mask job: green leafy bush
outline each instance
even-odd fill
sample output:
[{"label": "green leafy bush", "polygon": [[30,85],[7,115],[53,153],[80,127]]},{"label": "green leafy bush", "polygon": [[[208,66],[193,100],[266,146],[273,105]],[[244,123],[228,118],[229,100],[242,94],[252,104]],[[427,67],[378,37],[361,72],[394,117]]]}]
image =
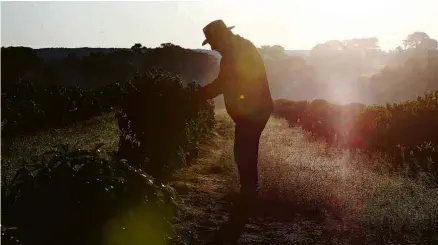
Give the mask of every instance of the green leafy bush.
[{"label": "green leafy bush", "polygon": [[14,237],[24,244],[113,244],[121,239],[126,239],[126,244],[137,244],[141,241],[145,244],[163,244],[171,234],[170,220],[175,210],[175,194],[171,188],[156,182],[151,176],[123,161],[107,160],[98,156],[97,150],[87,151],[65,147],[55,151],[49,152],[43,155],[29,167],[20,169],[10,183],[7,190],[3,189],[2,206],[2,226],[17,228],[2,234],[2,238]]},{"label": "green leafy bush", "polygon": [[295,126],[298,124],[299,120],[303,118],[303,114],[309,103],[308,101],[290,101],[285,99],[281,99],[276,101],[275,112],[274,110],[274,115],[285,119],[289,122],[290,126]]},{"label": "green leafy bush", "polygon": [[20,80],[14,83],[2,85],[2,138],[12,137],[22,133],[33,132],[37,130],[66,125],[93,117],[112,110],[120,103],[121,87],[119,83],[108,85],[98,90],[91,90],[83,89],[77,86],[69,86],[67,87],[58,85],[46,86],[26,80]]},{"label": "green leafy bush", "polygon": [[[152,70],[146,73],[137,75],[130,81],[108,89],[106,97],[110,102],[96,101],[98,110],[102,103],[108,104],[115,103],[121,108],[117,115],[120,132],[119,150],[111,161],[98,156],[98,146],[92,151],[63,148],[45,154],[31,163],[25,163],[25,168],[20,169],[10,183],[4,184],[2,204],[3,214],[3,225],[17,229],[4,231],[4,240],[13,241],[17,239],[24,244],[164,244],[171,238],[172,228],[170,222],[175,210],[175,195],[171,188],[163,184],[176,168],[184,166],[190,158],[194,157],[200,142],[215,125],[213,106],[209,101],[199,101],[197,92],[201,86],[194,83],[184,86],[180,78],[170,73],[159,70]],[[107,96],[113,93],[118,96]]]},{"label": "green leafy bush", "polygon": [[423,96],[411,101],[383,105],[367,106],[355,103],[343,106],[330,103],[324,100],[316,100],[309,102],[277,101],[275,115],[286,119],[294,126],[297,122],[305,130],[311,132],[314,136],[322,138],[341,147],[354,148],[370,151],[379,151],[388,153],[396,159],[399,165],[408,166],[412,175],[416,171],[425,171],[433,174],[438,179],[438,95],[438,91],[427,93]]},{"label": "green leafy bush", "polygon": [[119,149],[118,153],[119,157],[127,159],[131,162],[139,163],[141,168],[159,179],[164,180],[171,174],[174,169],[184,166],[191,155],[196,154],[198,144],[214,126],[214,115],[213,104],[207,101],[200,101],[196,99],[200,86],[193,83],[184,87],[180,78],[170,73],[158,70],[154,70],[134,77],[127,85],[127,91],[122,98],[121,109],[118,115],[118,121],[120,132]]}]

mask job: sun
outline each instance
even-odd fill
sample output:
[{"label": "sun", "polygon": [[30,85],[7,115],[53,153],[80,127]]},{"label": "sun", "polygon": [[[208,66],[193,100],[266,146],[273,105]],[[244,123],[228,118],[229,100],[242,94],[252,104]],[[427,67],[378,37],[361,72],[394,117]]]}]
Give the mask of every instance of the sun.
[{"label": "sun", "polygon": [[355,96],[352,86],[350,86],[346,84],[338,84],[330,88],[328,96],[330,100],[336,103],[343,104],[347,104],[353,102],[354,102]]}]

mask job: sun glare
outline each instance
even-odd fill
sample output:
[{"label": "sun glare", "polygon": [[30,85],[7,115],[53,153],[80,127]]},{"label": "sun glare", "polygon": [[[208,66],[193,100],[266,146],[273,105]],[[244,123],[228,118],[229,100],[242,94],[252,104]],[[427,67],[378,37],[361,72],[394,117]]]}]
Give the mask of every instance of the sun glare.
[{"label": "sun glare", "polygon": [[339,85],[332,87],[329,92],[329,97],[328,99],[336,103],[343,104],[347,104],[355,101],[356,97],[352,87],[345,84],[339,84]]}]

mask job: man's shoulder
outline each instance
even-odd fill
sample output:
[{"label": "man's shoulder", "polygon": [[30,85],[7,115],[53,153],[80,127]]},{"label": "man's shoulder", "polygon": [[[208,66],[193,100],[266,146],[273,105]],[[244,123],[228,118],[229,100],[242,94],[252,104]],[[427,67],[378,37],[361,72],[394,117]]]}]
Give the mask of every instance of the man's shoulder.
[{"label": "man's shoulder", "polygon": [[238,35],[235,35],[235,50],[237,51],[236,54],[243,57],[251,57],[252,59],[257,58],[255,57],[259,55],[259,52],[255,45],[249,40],[245,38]]},{"label": "man's shoulder", "polygon": [[238,35],[234,35],[236,36],[236,43],[235,48],[237,52],[236,54],[240,57],[244,59],[249,59],[253,61],[256,61],[260,63],[263,62],[258,49],[257,48],[251,41],[245,38]]},{"label": "man's shoulder", "polygon": [[254,44],[249,40],[237,34],[235,34],[234,37],[235,44],[239,47],[248,47],[255,48]]}]

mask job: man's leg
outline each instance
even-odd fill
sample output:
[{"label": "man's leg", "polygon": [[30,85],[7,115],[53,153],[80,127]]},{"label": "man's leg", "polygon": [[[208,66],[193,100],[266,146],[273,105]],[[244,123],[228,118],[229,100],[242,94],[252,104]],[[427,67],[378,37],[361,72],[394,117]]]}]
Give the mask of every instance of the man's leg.
[{"label": "man's leg", "polygon": [[261,134],[270,116],[267,116],[266,120],[261,120],[256,123],[249,121],[242,121],[236,122],[235,127],[234,158],[238,168],[240,184],[241,185],[239,198],[233,206],[230,217],[229,222],[222,227],[220,232],[217,234],[215,244],[235,244],[240,236],[244,232],[244,227],[248,220],[254,208],[257,194],[258,184],[258,160],[259,142]]},{"label": "man's leg", "polygon": [[235,128],[234,156],[239,172],[239,178],[241,186],[240,191],[242,198],[248,205],[252,204],[257,195],[258,185],[258,158],[260,137],[269,118],[268,114],[264,115],[261,115],[258,120],[248,120],[237,122]]},{"label": "man's leg", "polygon": [[258,158],[259,142],[260,136],[262,131],[260,126],[249,122],[244,122],[242,123],[237,123],[235,131],[234,154],[235,161],[237,165],[239,174],[240,188],[240,195],[245,202],[246,203],[250,203],[252,199],[256,197],[258,185]]},{"label": "man's leg", "polygon": [[226,235],[230,245],[236,243],[241,234],[243,233],[245,225],[248,221],[254,209],[257,194],[258,182],[258,159],[259,141],[264,125],[247,122],[237,122],[235,130],[234,157],[238,168],[240,184],[241,186],[239,196],[233,205],[227,229],[229,231]]}]

